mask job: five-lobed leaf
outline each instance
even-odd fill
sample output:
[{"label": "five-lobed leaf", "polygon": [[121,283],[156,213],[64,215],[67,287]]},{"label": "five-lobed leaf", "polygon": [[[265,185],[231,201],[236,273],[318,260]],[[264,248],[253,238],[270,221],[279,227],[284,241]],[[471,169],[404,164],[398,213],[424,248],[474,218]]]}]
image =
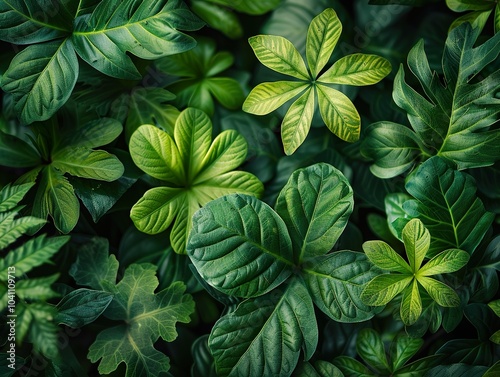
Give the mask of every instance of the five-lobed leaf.
[{"label": "five-lobed leaf", "polygon": [[130,151],[132,158],[139,168],[152,176],[165,181],[163,186],[150,189],[143,196],[132,208],[131,217],[137,228],[146,233],[155,234],[165,230],[173,223],[170,239],[174,250],[178,253],[184,254],[194,212],[210,201],[226,194],[237,193],[259,196],[263,189],[262,183],[251,173],[240,171],[232,171],[244,161],[247,151],[247,146],[243,137],[234,130],[223,131],[212,141],[212,124],[207,114],[195,108],[188,108],[180,113],[176,121],[173,138],[165,132],[151,125],[143,125],[136,130],[130,139]]},{"label": "five-lobed leaf", "polygon": [[304,141],[309,131],[317,105],[315,98],[317,99],[322,119],[330,130],[341,139],[350,142],[358,141],[360,133],[360,117],[353,103],[345,94],[328,86],[334,83],[353,85],[370,85],[378,82],[390,73],[391,65],[386,59],[374,55],[354,54],[341,59],[325,72],[321,73],[331,56],[341,34],[342,26],[336,12],[328,7],[311,21],[307,33],[306,52],[307,68],[303,58],[293,44],[284,37],[271,35],[260,35],[249,38],[249,43],[259,61],[267,67],[279,73],[293,77],[300,81],[280,81],[272,83],[261,83],[252,90],[243,104],[243,110],[250,113],[261,115],[269,113],[295,97],[299,96],[290,106],[282,121],[281,132],[284,150],[287,155],[291,155]]}]

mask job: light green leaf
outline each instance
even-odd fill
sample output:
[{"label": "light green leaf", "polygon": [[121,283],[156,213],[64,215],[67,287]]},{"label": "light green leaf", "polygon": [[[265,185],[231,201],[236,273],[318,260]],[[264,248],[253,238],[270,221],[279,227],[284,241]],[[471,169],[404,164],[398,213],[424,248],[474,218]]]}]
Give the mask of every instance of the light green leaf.
[{"label": "light green leaf", "polygon": [[487,10],[493,7],[494,3],[493,1],[485,0],[480,1],[476,0],[446,0],[447,6],[452,10],[456,12],[461,12],[471,10]]},{"label": "light green leaf", "polygon": [[252,174],[244,171],[231,171],[209,179],[198,184],[192,188],[192,194],[201,206],[204,205],[210,201],[229,194],[238,193],[260,197],[263,191],[263,185],[261,181]]},{"label": "light green leaf", "polygon": [[415,273],[419,270],[430,246],[430,233],[419,219],[412,219],[404,226],[402,233],[402,238],[405,246],[406,252],[411,269]]},{"label": "light green leaf", "polygon": [[52,166],[63,173],[68,173],[74,176],[91,179],[106,181],[108,182],[116,180],[121,177],[124,172],[124,166],[117,157],[105,151],[99,150],[93,150],[82,147],[71,146],[58,150],[52,156]]},{"label": "light green leaf", "polygon": [[406,288],[403,292],[400,310],[401,319],[405,325],[410,326],[414,324],[418,319],[422,312],[422,302],[419,291],[418,285],[416,280],[413,280],[412,284]]},{"label": "light green leaf", "polygon": [[34,185],[34,182],[27,182],[29,183],[17,184],[13,185],[9,183],[4,186],[0,191],[0,212],[6,212],[14,209],[27,193]]},{"label": "light green leaf", "polygon": [[312,77],[316,77],[328,62],[338,41],[342,31],[342,25],[335,11],[331,8],[327,8],[312,20],[308,29],[306,44],[306,55],[308,64]]},{"label": "light green leaf", "polygon": [[140,75],[127,52],[144,59],[157,59],[164,56],[183,52],[193,48],[196,43],[193,38],[176,30],[178,28],[186,30],[195,30],[204,25],[177,0],[173,1],[164,0],[156,2],[154,6],[141,0],[128,0],[121,2],[107,0],[99,3],[92,14],[85,14],[76,18],[72,38],[76,50],[81,58],[96,69],[109,76],[125,79],[141,79]]},{"label": "light green leaf", "polygon": [[6,280],[8,267],[15,267],[18,278],[32,269],[48,262],[48,261],[63,245],[69,241],[69,236],[63,236],[47,238],[44,234],[37,237],[32,238],[20,246],[10,252],[2,259],[0,259],[0,273],[4,281]]},{"label": "light green leaf", "polygon": [[309,84],[299,81],[278,81],[274,82],[269,82],[261,83],[254,87],[244,102],[242,108],[246,112],[257,115],[265,115],[275,110],[286,102],[295,97],[304,90],[309,87]]},{"label": "light green leaf", "polygon": [[29,232],[31,230],[36,228],[47,222],[41,219],[29,216],[24,216],[20,218],[15,218],[18,214],[17,212],[13,211],[14,212],[0,213],[0,250],[4,249],[9,245],[17,240],[21,236]]},{"label": "light green leaf", "polygon": [[417,168],[407,180],[405,187],[409,194],[416,199],[404,202],[403,209],[412,217],[418,217],[429,231],[431,235],[431,245],[427,255],[431,257],[446,249],[457,248],[472,254],[485,235],[493,220],[493,214],[486,211],[481,200],[477,197],[475,181],[470,175],[451,169],[440,157],[433,157],[426,161]]},{"label": "light green leaf", "polygon": [[78,61],[70,39],[64,39],[28,46],[17,54],[12,60],[9,67],[1,79],[2,90],[12,94],[15,105],[15,109],[20,115],[21,121],[26,124],[48,119],[68,100],[78,77]]},{"label": "light green leaf", "polygon": [[219,133],[210,146],[210,147],[202,161],[198,163],[202,166],[202,170],[197,175],[193,183],[195,184],[199,184],[217,177],[234,169],[235,169],[243,163],[247,154],[247,144],[244,138],[236,130],[226,130]]},{"label": "light green leaf", "polygon": [[376,84],[389,74],[392,68],[389,61],[379,56],[366,54],[357,53],[348,55],[339,59],[323,74],[318,79],[319,82],[333,84],[363,86]]},{"label": "light green leaf", "polygon": [[398,254],[385,242],[377,240],[363,242],[363,250],[371,262],[381,269],[390,271],[399,272],[405,274],[412,273],[412,269],[404,259]]},{"label": "light green leaf", "polygon": [[404,227],[409,221],[412,218],[403,210],[403,204],[408,200],[412,198],[411,196],[405,193],[390,193],[385,196],[384,203],[385,210],[389,227],[393,235],[402,241],[402,231]]},{"label": "light green leaf", "polygon": [[103,238],[93,237],[79,249],[76,261],[70,268],[69,273],[75,280],[78,285],[83,286],[87,286],[95,290],[104,291],[111,285],[115,283],[118,270],[118,262],[114,254],[108,255],[108,250],[109,244],[107,239]]},{"label": "light green leaf", "polygon": [[54,4],[46,1],[5,0],[0,2],[0,29],[1,39],[10,43],[23,45],[44,42],[64,37],[71,33],[72,29],[72,23],[76,10],[76,4],[70,0],[63,0],[55,4],[56,7],[49,10],[48,7],[54,7]]},{"label": "light green leaf", "polygon": [[173,140],[167,133],[152,125],[142,125],[133,133],[130,139],[129,145],[131,157],[136,165],[145,172],[155,178],[178,184],[182,182],[182,177],[184,173],[182,164],[180,162],[181,157],[177,148]]},{"label": "light green leaf", "polygon": [[200,207],[199,198],[194,194],[192,195],[184,195],[182,199],[183,201],[179,205],[178,213],[171,230],[170,239],[172,247],[180,254],[187,254],[186,245],[192,226],[192,220],[195,213]]},{"label": "light green leaf", "polygon": [[54,291],[51,287],[52,284],[56,282],[60,275],[61,274],[57,273],[49,276],[25,279],[17,281],[15,290],[16,294],[19,299],[31,302],[36,301],[47,301],[50,299],[60,296],[60,294]]},{"label": "light green leaf", "polygon": [[113,294],[104,291],[100,291],[83,288],[79,288],[66,295],[57,305],[57,314],[54,320],[59,324],[63,324],[73,328],[79,328],[96,320],[106,309],[112,300],[113,298]]},{"label": "light green leaf", "polygon": [[363,303],[374,306],[381,306],[385,305],[393,299],[397,295],[403,291],[412,281],[413,277],[409,275],[399,274],[385,274],[376,277],[369,282],[365,287],[360,296]]},{"label": "light green leaf", "polygon": [[359,140],[361,122],[359,113],[349,98],[341,92],[325,85],[317,84],[316,86],[321,117],[330,131],[343,140],[353,142]]},{"label": "light green leaf", "polygon": [[309,80],[310,77],[302,57],[293,44],[285,38],[280,36],[266,35],[258,35],[249,38],[249,43],[259,61],[267,67],[277,72],[303,80]]},{"label": "light green leaf", "polygon": [[367,320],[375,315],[373,309],[361,300],[362,291],[366,283],[377,276],[379,271],[370,264],[364,254],[350,251],[341,251],[323,256],[312,258],[304,263],[302,273],[314,302],[323,312],[336,321],[349,323]]},{"label": "light green leaf", "polygon": [[[209,346],[215,359],[217,372],[221,376],[290,376],[296,365],[302,348],[304,352],[304,359],[308,360],[315,351],[318,339],[318,331],[316,321],[311,320],[314,316],[314,308],[309,294],[301,282],[294,278],[286,287],[282,288],[278,294],[272,293],[242,302],[235,311],[222,317],[214,326],[209,338]],[[268,336],[271,334],[280,334],[277,336]]]},{"label": "light green leaf", "polygon": [[445,284],[432,278],[426,277],[422,277],[418,276],[417,279],[419,283],[420,283],[429,294],[433,300],[437,302],[440,306],[449,307],[456,307],[460,305],[460,300],[459,296],[455,292],[455,291]]},{"label": "light green leaf", "polygon": [[374,330],[370,328],[363,328],[358,334],[356,341],[356,349],[359,355],[365,362],[376,370],[381,374],[390,373],[391,371],[387,358],[383,341],[378,333]]},{"label": "light green leaf", "polygon": [[457,271],[466,265],[469,260],[470,256],[469,254],[462,250],[456,249],[449,249],[440,253],[435,256],[424,265],[418,272],[418,276],[428,276],[440,274],[445,273],[449,273]]},{"label": "light green leaf", "polygon": [[176,322],[186,323],[190,321],[190,315],[194,309],[194,302],[190,295],[184,294],[185,288],[183,282],[176,282],[167,288],[155,294],[154,291],[158,285],[158,280],[155,275],[156,266],[146,264],[132,264],[125,271],[124,277],[113,289],[114,297],[105,313],[110,319],[123,320],[124,324],[108,328],[99,333],[95,341],[89,348],[88,358],[94,363],[101,359],[98,369],[101,374],[107,374],[112,372],[123,362],[127,364],[125,376],[130,377],[138,375],[145,376],[158,376],[162,372],[167,372],[169,368],[169,361],[165,354],[155,349],[153,345],[160,337],[167,342],[173,341],[177,336],[175,328]]},{"label": "light green leaf", "polygon": [[[282,217],[289,231],[294,250],[294,260],[299,263],[306,258],[325,254],[332,249],[335,243],[339,238],[346,226],[353,207],[353,193],[349,183],[343,174],[331,165],[321,163],[305,168],[296,170],[291,176],[278,197],[276,205],[276,212]],[[297,203],[301,203],[300,207]]]},{"label": "light green leaf", "polygon": [[289,155],[293,154],[298,147],[304,142],[308,134],[314,114],[315,106],[315,96],[313,88],[309,87],[297,100],[295,100],[289,108],[285,116],[281,125],[281,136],[285,153]]},{"label": "light green leaf", "polygon": [[496,300],[489,302],[488,305],[489,306],[491,310],[493,310],[495,314],[499,317],[500,317],[500,300]]},{"label": "light green leaf", "polygon": [[36,150],[29,144],[23,140],[15,136],[5,133],[0,130],[0,165],[15,168],[22,168],[33,167],[41,164],[42,160]]},{"label": "light green leaf", "polygon": [[276,287],[292,274],[292,247],[289,235],[283,220],[266,204],[251,196],[238,194],[233,194],[212,201],[197,212],[193,218],[193,226],[187,247],[187,253],[200,274],[207,283],[227,294],[242,297],[254,297],[265,293]]},{"label": "light green leaf", "polygon": [[182,162],[186,176],[186,182],[188,185],[192,183],[197,175],[203,168],[203,162],[204,156],[208,153],[211,142],[212,124],[210,119],[207,114],[202,111],[195,108],[189,108],[181,112],[177,120],[174,132],[174,136],[177,147],[179,151],[179,157]]},{"label": "light green leaf", "polygon": [[181,209],[186,199],[186,193],[180,188],[164,187],[156,187],[149,190],[141,197],[137,203],[132,206],[130,216],[136,227],[141,231],[150,234],[156,234],[162,232],[168,228]]},{"label": "light green leaf", "polygon": [[385,121],[380,121],[372,124],[368,127],[360,149],[363,155],[375,161],[370,167],[370,171],[376,176],[384,179],[393,178],[407,171],[417,163],[422,154],[422,150],[417,135],[407,127],[396,123]]}]

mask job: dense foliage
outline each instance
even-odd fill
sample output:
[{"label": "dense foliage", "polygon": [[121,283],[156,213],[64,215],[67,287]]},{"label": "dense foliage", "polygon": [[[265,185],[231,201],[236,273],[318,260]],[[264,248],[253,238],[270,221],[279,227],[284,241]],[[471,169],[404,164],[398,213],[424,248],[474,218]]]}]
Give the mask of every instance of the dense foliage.
[{"label": "dense foliage", "polygon": [[495,0],[265,0],[243,1],[211,0],[60,0],[0,0],[0,83],[2,100],[0,118],[0,285],[2,329],[0,375],[5,376],[309,376],[500,376],[500,3]]}]

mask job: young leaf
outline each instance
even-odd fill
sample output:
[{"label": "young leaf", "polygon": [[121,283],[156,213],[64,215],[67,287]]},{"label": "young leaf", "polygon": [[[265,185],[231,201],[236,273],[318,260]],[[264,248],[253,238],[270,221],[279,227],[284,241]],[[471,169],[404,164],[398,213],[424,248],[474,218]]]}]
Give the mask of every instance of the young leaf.
[{"label": "young leaf", "polygon": [[429,249],[428,256],[432,257],[443,250],[451,248],[457,248],[472,254],[477,246],[481,241],[493,220],[493,214],[486,211],[480,199],[475,195],[476,187],[474,180],[470,175],[451,169],[440,157],[433,157],[425,162],[408,178],[405,186],[408,193],[415,198],[404,203],[403,208],[410,216],[420,218],[431,234],[431,244]]},{"label": "young leaf", "polygon": [[403,228],[402,236],[411,269],[413,273],[416,273],[420,268],[429,248],[430,242],[430,234],[421,221],[417,219],[413,219]]},{"label": "young leaf", "polygon": [[252,174],[241,171],[232,171],[242,163],[246,156],[247,148],[245,140],[234,130],[222,131],[212,143],[212,124],[208,116],[199,109],[189,108],[181,112],[177,119],[173,139],[165,132],[151,125],[142,125],[132,136],[130,142],[130,150],[132,158],[137,165],[148,174],[165,181],[165,186],[152,188],[132,207],[131,217],[138,229],[147,233],[154,234],[166,230],[173,223],[170,239],[174,250],[178,253],[184,254],[194,212],[209,201],[230,193],[240,193],[259,196],[263,189],[262,183]]},{"label": "young leaf", "polygon": [[362,253],[347,251],[340,251],[328,255],[312,258],[304,263],[302,275],[315,304],[320,309],[331,318],[337,321],[349,323],[362,321],[371,318],[374,314],[374,310],[365,304],[360,298],[364,285],[378,274],[378,270],[373,267]]},{"label": "young leaf", "polygon": [[372,263],[384,270],[399,272],[405,274],[412,273],[412,269],[404,259],[398,254],[386,243],[382,241],[375,240],[371,241],[367,241],[363,243],[363,250]]},{"label": "young leaf", "polygon": [[[221,318],[215,325],[209,337],[209,346],[215,359],[217,372],[221,376],[235,375],[242,376],[266,376],[270,375],[287,376],[291,374],[299,358],[301,347],[304,351],[304,359],[309,360],[315,350],[318,339],[318,330],[315,321],[310,321],[315,312],[311,299],[303,284],[297,279],[293,279],[289,284],[275,292],[242,302],[235,311]],[[267,336],[270,334],[280,334],[280,336]]]},{"label": "young leaf", "polygon": [[58,323],[74,328],[79,328],[94,321],[104,312],[112,300],[113,298],[113,294],[103,291],[99,291],[82,288],[80,288],[71,292],[62,299],[57,305],[57,314],[53,320]]},{"label": "young leaf", "polygon": [[253,297],[264,294],[276,287],[292,274],[292,246],[285,223],[269,206],[253,197],[235,194],[220,198],[210,202],[196,213],[193,219],[193,231],[187,246],[188,255],[202,277],[208,283],[226,294],[241,297]]},{"label": "young leaf", "polygon": [[428,276],[440,274],[445,273],[449,273],[457,271],[463,267],[468,263],[470,256],[469,254],[462,250],[456,249],[450,249],[442,252],[438,254],[426,263],[419,271],[419,276]]},{"label": "young leaf", "polygon": [[[278,197],[276,205],[276,211],[284,221],[289,231],[294,250],[294,260],[300,263],[306,258],[325,254],[331,250],[345,228],[353,207],[353,193],[349,183],[342,173],[330,165],[321,163],[306,168],[296,170],[292,175]],[[296,203],[303,203],[298,207]]]},{"label": "young leaf", "polygon": [[414,324],[418,319],[422,312],[422,302],[417,281],[418,280],[413,279],[411,285],[405,288],[403,292],[400,310],[401,319],[405,325],[410,326]]},{"label": "young leaf", "polygon": [[374,278],[366,285],[361,295],[361,299],[366,305],[379,306],[385,305],[393,299],[397,295],[403,291],[412,281],[412,277],[410,275],[400,274],[385,274]]},{"label": "young leaf", "polygon": [[345,94],[329,86],[333,82],[346,83],[350,85],[365,85],[377,83],[391,71],[390,63],[382,57],[358,54],[349,56],[340,61],[325,73],[320,75],[322,70],[328,61],[339,39],[342,27],[336,12],[328,7],[311,21],[307,33],[306,56],[309,67],[309,72],[300,53],[292,43],[284,37],[271,35],[260,35],[249,38],[249,42],[256,56],[263,65],[279,73],[293,77],[301,81],[283,81],[259,84],[252,90],[243,104],[244,111],[260,115],[269,113],[300,94],[299,98],[292,103],[283,120],[281,132],[285,153],[290,156],[304,141],[309,132],[316,106],[316,96],[322,118],[329,129],[340,138],[351,143],[358,140],[360,132],[360,117],[353,103]]}]

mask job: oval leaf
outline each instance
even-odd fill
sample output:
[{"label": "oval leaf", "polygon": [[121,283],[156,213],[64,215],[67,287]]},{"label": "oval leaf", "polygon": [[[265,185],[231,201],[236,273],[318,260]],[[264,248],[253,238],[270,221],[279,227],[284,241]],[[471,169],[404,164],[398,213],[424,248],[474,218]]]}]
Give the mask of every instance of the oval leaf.
[{"label": "oval leaf", "polygon": [[251,196],[236,194],[223,197],[210,202],[196,213],[193,219],[193,226],[187,247],[187,252],[198,271],[205,281],[226,294],[241,297],[252,297],[264,294],[282,283],[292,272],[292,250],[290,237],[283,221],[268,205]]},{"label": "oval leaf", "polygon": [[389,74],[392,68],[389,61],[382,57],[375,55],[356,53],[341,58],[334,63],[318,80],[320,82],[332,84],[361,86],[376,84]]},{"label": "oval leaf", "polygon": [[303,91],[309,86],[305,82],[282,81],[277,81],[275,82],[269,82],[258,84],[250,93],[243,104],[243,111],[257,115],[265,115],[275,110],[289,100],[293,98]]}]

